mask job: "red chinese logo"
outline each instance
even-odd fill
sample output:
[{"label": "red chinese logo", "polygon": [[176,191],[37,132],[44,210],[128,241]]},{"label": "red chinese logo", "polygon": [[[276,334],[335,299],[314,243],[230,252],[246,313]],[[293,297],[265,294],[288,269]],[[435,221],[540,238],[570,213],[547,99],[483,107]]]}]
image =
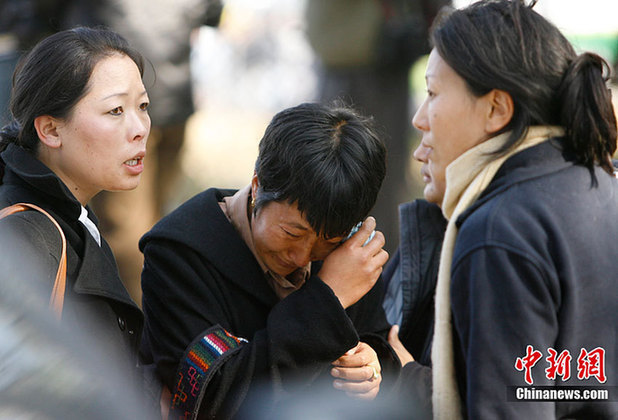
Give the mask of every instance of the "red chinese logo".
[{"label": "red chinese logo", "polygon": [[583,380],[594,376],[600,383],[604,383],[606,381],[604,360],[605,358],[605,352],[603,348],[598,347],[588,353],[583,347],[577,360],[578,366],[578,379]]},{"label": "red chinese logo", "polygon": [[548,348],[549,355],[546,359],[549,365],[549,367],[545,370],[547,379],[555,380],[557,375],[562,376],[562,380],[566,381],[570,378],[571,374],[570,369],[570,362],[572,358],[568,350],[563,350],[558,356],[558,352],[552,348]]},{"label": "red chinese logo", "polygon": [[[590,351],[582,348],[577,359],[578,379],[585,380],[592,377],[596,378],[598,382],[603,383],[607,380],[605,373],[605,349],[598,347]],[[564,350],[560,353],[556,350],[552,348],[548,348],[548,355],[545,359],[549,365],[545,370],[546,378],[550,380],[556,380],[557,376],[562,376],[562,381],[567,381],[571,376],[571,364],[572,356],[568,350]],[[533,385],[532,369],[542,357],[541,352],[528,345],[526,348],[526,355],[522,357],[518,357],[515,362],[515,368],[519,371],[525,371],[524,379],[527,384]]]},{"label": "red chinese logo", "polygon": [[526,356],[522,358],[517,358],[515,364],[515,368],[519,371],[525,370],[525,380],[529,385],[533,384],[532,372],[531,371],[532,367],[542,358],[542,354],[540,351],[534,350],[532,346],[528,345],[526,349]]}]

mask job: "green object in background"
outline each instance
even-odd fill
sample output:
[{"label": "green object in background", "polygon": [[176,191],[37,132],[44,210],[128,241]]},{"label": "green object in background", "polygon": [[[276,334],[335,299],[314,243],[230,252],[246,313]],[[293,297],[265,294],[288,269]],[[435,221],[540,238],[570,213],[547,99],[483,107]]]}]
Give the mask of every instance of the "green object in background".
[{"label": "green object in background", "polygon": [[612,64],[616,63],[618,60],[618,32],[614,33],[594,34],[566,34],[567,38],[573,45],[579,53],[586,51],[594,52],[600,55]]}]

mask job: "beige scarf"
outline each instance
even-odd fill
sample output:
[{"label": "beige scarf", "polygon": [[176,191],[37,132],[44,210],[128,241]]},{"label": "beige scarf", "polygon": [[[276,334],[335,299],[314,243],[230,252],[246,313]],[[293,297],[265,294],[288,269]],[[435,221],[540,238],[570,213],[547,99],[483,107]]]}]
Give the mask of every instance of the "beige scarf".
[{"label": "beige scarf", "polygon": [[440,257],[438,277],[435,299],[435,319],[432,355],[433,394],[432,399],[434,419],[451,420],[462,418],[462,408],[455,377],[450,297],[451,267],[457,232],[456,221],[459,215],[475,202],[489,184],[502,164],[511,156],[525,149],[536,145],[552,137],[562,136],[564,132],[563,128],[551,126],[535,126],[529,128],[527,135],[517,148],[498,158],[490,154],[499,149],[506,141],[510,133],[505,133],[490,139],[467,151],[450,164],[446,170],[446,190],[442,205],[442,211],[448,222]]}]

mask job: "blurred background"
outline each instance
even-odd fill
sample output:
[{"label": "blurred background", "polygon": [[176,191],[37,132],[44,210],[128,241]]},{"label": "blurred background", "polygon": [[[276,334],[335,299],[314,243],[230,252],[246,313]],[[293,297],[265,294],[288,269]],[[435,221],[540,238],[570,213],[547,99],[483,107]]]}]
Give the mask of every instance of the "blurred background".
[{"label": "blurred background", "polygon": [[[398,244],[398,204],[423,196],[418,167],[411,156],[418,139],[411,125],[412,114],[424,98],[424,70],[427,51],[426,30],[439,6],[451,3],[460,8],[471,1],[335,0],[181,0],[107,0],[96,6],[84,1],[0,0],[0,105],[4,122],[10,74],[19,54],[36,39],[15,40],[20,31],[25,32],[27,14],[36,15],[38,35],[77,24],[105,24],[122,33],[152,63],[157,75],[146,74],[146,85],[151,93],[153,127],[146,164],[147,170],[137,191],[99,195],[93,202],[103,233],[114,249],[124,282],[137,302],[141,301],[139,278],[142,261],[136,242],[158,219],[195,194],[209,187],[241,188],[251,181],[259,140],[274,113],[306,101],[328,101],[337,97],[373,116],[387,140],[389,171],[374,214],[387,238],[387,250],[393,254]],[[540,0],[535,9],[553,21],[579,49],[596,51],[615,67],[618,60],[618,2],[614,0]]]},{"label": "blurred background", "polygon": [[[191,118],[183,158],[183,173],[188,180],[178,191],[177,203],[210,185],[238,188],[248,183],[252,174],[257,145],[266,126],[275,112],[303,101],[314,101],[318,99],[318,79],[316,73],[316,57],[306,39],[303,9],[307,0],[273,0],[256,2],[251,0],[227,0],[219,29],[202,27],[196,36],[192,60],[197,110]],[[618,2],[611,0],[590,0],[586,2],[563,0],[540,0],[535,9],[551,19],[580,50],[594,50],[613,64],[618,56]],[[414,104],[420,103],[424,96],[424,56],[410,68],[410,88]],[[411,190],[408,199],[417,198],[422,191],[417,187]],[[454,5],[461,6],[472,2],[456,0]],[[414,181],[420,181],[415,170],[411,175]],[[411,109],[409,121],[414,113]]]},{"label": "blurred background", "polygon": [[[186,181],[179,185],[177,198],[170,202],[170,208],[207,186],[242,187],[250,178],[259,140],[272,115],[283,108],[305,101],[325,100],[322,83],[324,63],[307,36],[311,22],[307,20],[309,3],[319,0],[274,0],[259,2],[247,0],[227,0],[219,28],[201,28],[196,39],[192,60],[197,109],[190,120],[183,158],[183,173]],[[411,156],[418,141],[417,134],[411,126],[411,120],[417,106],[425,97],[424,71],[427,56],[423,53],[403,69],[405,76],[392,70],[384,76],[396,79],[392,86],[376,86],[365,95],[371,95],[377,88],[391,93],[375,99],[382,112],[372,107],[365,107],[367,100],[352,86],[350,90],[340,89],[343,98],[363,112],[375,115],[379,124],[388,125],[389,166],[396,166],[395,171],[388,174],[383,188],[395,189],[388,197],[381,196],[374,215],[387,238],[387,249],[392,255],[398,244],[398,220],[397,204],[422,197],[422,184],[419,174],[420,167]],[[614,0],[595,0],[588,2],[561,0],[541,0],[535,8],[559,27],[580,51],[594,50],[614,65],[618,58],[618,3]],[[391,91],[406,88],[410,91],[403,97]],[[455,0],[454,7],[462,6],[472,2]],[[394,136],[404,137],[395,143]]]},{"label": "blurred background", "polygon": [[[199,29],[192,59],[197,110],[191,118],[183,158],[184,176],[188,179],[178,191],[178,202],[210,185],[238,188],[247,184],[251,176],[258,143],[272,115],[283,108],[305,101],[318,100],[318,79],[316,73],[316,57],[306,39],[303,9],[307,0],[273,0],[256,2],[251,0],[227,0],[220,27]],[[613,64],[618,56],[618,3],[614,0],[590,0],[586,2],[563,0],[541,0],[535,8],[556,23],[578,48],[597,52]],[[416,106],[424,98],[424,56],[410,67],[410,86],[412,101]],[[409,191],[408,199],[417,198],[422,191],[417,185]],[[411,170],[412,181],[420,181],[416,170]],[[454,5],[461,6],[472,2],[456,0]],[[414,113],[411,108],[408,123]]]}]

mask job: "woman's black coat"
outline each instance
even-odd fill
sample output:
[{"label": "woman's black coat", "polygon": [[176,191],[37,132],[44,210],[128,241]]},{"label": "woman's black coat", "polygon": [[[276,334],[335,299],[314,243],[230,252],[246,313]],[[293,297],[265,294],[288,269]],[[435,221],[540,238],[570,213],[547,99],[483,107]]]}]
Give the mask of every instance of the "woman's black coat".
[{"label": "woman's black coat", "polygon": [[[618,404],[616,400],[593,401],[584,399],[541,401],[517,399],[517,389],[562,386],[614,390],[618,384],[618,348],[616,338],[618,327],[618,275],[616,270],[618,226],[618,180],[595,165],[591,170],[576,163],[561,139],[553,139],[513,155],[503,164],[479,199],[458,218],[459,231],[454,251],[451,275],[451,306],[455,331],[454,344],[456,372],[469,419],[500,418],[577,419],[618,418]],[[560,354],[571,354],[569,374],[551,376],[550,349]],[[517,359],[526,357],[528,346],[542,356],[531,370],[532,384],[526,383],[524,371],[516,368]],[[603,350],[605,375],[587,376],[585,365],[590,362],[585,353]]]},{"label": "woman's black coat", "polygon": [[[378,354],[382,365],[384,379],[382,389],[388,388],[388,381],[395,378],[399,363],[385,339],[389,327],[381,307],[381,289],[377,286],[356,304],[344,310],[330,288],[315,274],[318,264],[314,264],[311,276],[302,288],[280,301],[271,288],[254,256],[220,209],[219,202],[234,191],[211,189],[196,196],[159,222],[139,243],[146,259],[142,276],[143,304],[146,320],[141,350],[145,363],[155,363],[159,375],[175,395],[172,404],[174,414],[203,417],[228,418],[255,415],[255,410],[265,409],[275,402],[284,401],[297,390],[302,395],[312,395],[320,376],[324,379],[329,396],[337,395],[329,375],[330,363],[357,344],[359,339],[371,345]],[[218,342],[216,352],[210,340]],[[195,352],[203,352],[203,356],[197,358]]]},{"label": "woman's black coat", "polygon": [[[119,365],[126,372],[136,372],[137,348],[143,323],[143,315],[128,294],[119,277],[114,257],[108,244],[102,239],[101,248],[78,219],[81,211],[81,205],[57,176],[40,161],[20,147],[12,144],[0,155],[5,164],[0,194],[0,208],[21,202],[32,203],[48,211],[61,226],[67,241],[67,286],[62,317],[63,325],[74,332],[95,339],[100,353],[109,356],[109,360],[93,360],[92,363],[101,363],[102,368]],[[0,249],[0,280],[4,287],[21,283],[41,290],[45,297],[44,301],[49,299],[61,253],[61,243],[58,231],[47,217],[36,211],[26,211],[6,217],[0,221],[0,237],[11,244],[10,249]],[[92,212],[88,209],[90,218],[97,224]]]}]

